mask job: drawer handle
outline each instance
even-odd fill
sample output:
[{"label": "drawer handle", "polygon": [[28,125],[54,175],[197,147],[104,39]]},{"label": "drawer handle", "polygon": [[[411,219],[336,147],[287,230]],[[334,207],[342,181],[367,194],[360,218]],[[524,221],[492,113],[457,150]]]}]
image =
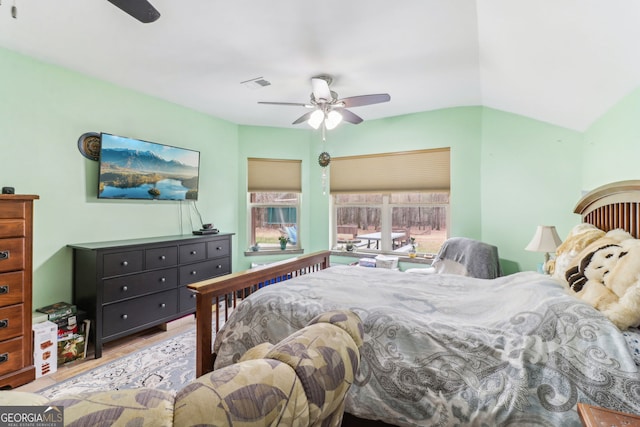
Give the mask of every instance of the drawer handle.
[{"label": "drawer handle", "polygon": [[124,320],[126,320],[128,317],[128,315],[126,314],[124,314],[120,317]]},{"label": "drawer handle", "polygon": [[124,292],[128,291],[128,286],[124,285],[126,286],[122,286],[121,290],[122,288],[122,292],[123,290]]},{"label": "drawer handle", "polygon": [[166,278],[164,277],[163,276],[160,280],[160,282],[164,283],[165,281],[166,283]]},{"label": "drawer handle", "polygon": [[0,363],[3,363],[8,361],[9,359],[9,353],[2,353],[4,354],[0,354]]},{"label": "drawer handle", "polygon": [[4,251],[0,251],[0,260],[6,260],[10,258],[10,251],[8,250]]},{"label": "drawer handle", "polygon": [[198,253],[196,252],[198,251],[194,250],[190,252],[191,255],[195,255]]},{"label": "drawer handle", "polygon": [[160,306],[160,308],[165,308],[166,306],[166,304],[165,303],[161,303]]},{"label": "drawer handle", "polygon": [[193,270],[195,271],[191,271],[190,274],[192,275],[196,275],[197,273],[197,271]]},{"label": "drawer handle", "polygon": [[215,249],[219,250],[222,250],[222,247],[219,246]]},{"label": "drawer handle", "polygon": [[9,319],[4,319],[0,320],[0,329],[3,329],[9,327]]},{"label": "drawer handle", "polygon": [[197,297],[198,296],[194,293],[195,294],[191,294],[190,297],[191,299],[192,297],[192,299]]},{"label": "drawer handle", "polygon": [[121,265],[126,267],[127,265],[128,267],[128,263],[127,261],[123,261],[121,264]]},{"label": "drawer handle", "polygon": [[222,264],[221,266],[220,264],[216,266],[217,269],[221,269],[222,268]]},{"label": "drawer handle", "polygon": [[162,255],[160,256],[160,260],[166,260],[166,256]]},{"label": "drawer handle", "polygon": [[0,286],[0,294],[8,294],[9,292],[9,285],[4,285]]}]

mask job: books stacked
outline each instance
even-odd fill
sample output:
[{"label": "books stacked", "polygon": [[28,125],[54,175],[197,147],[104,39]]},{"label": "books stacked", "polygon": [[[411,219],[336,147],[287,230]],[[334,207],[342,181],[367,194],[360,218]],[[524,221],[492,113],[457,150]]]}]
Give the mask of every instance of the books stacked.
[{"label": "books stacked", "polygon": [[59,302],[54,304],[37,309],[37,311],[47,314],[48,320],[57,324],[57,361],[59,365],[86,357],[89,327],[89,319],[79,323],[77,307],[73,304],[63,302]]}]

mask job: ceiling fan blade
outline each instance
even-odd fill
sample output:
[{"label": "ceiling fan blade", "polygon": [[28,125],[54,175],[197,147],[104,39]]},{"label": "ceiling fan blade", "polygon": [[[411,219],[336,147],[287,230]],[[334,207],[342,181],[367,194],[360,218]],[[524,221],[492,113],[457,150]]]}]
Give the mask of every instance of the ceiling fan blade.
[{"label": "ceiling fan blade", "polygon": [[348,108],[373,104],[386,102],[390,101],[390,94],[373,94],[371,95],[363,95],[344,98],[338,101],[344,103],[344,106]]},{"label": "ceiling fan blade", "polygon": [[136,19],[143,23],[150,23],[155,21],[160,17],[160,13],[146,0],[108,0],[108,1]]},{"label": "ceiling fan blade", "polygon": [[358,124],[362,122],[363,120],[361,117],[346,109],[342,108],[338,109],[334,109],[337,111],[342,115],[344,121],[354,124]]},{"label": "ceiling fan blade", "polygon": [[299,124],[308,121],[309,117],[312,115],[315,110],[306,113],[294,121],[292,124]]},{"label": "ceiling fan blade", "polygon": [[278,105],[291,106],[301,106],[307,108],[313,108],[313,106],[309,104],[301,103],[280,102],[263,102],[259,101],[258,104]]},{"label": "ceiling fan blade", "polygon": [[313,94],[316,101],[323,99],[327,101],[331,101],[332,97],[328,82],[327,80],[321,77],[313,77],[311,80],[313,90]]}]

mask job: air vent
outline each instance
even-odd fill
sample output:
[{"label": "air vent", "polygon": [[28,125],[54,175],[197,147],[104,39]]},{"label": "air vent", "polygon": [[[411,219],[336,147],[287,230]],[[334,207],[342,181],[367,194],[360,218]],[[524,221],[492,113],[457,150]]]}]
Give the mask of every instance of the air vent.
[{"label": "air vent", "polygon": [[264,77],[259,77],[252,79],[241,82],[241,84],[250,89],[257,89],[271,85],[271,83],[263,78]]}]

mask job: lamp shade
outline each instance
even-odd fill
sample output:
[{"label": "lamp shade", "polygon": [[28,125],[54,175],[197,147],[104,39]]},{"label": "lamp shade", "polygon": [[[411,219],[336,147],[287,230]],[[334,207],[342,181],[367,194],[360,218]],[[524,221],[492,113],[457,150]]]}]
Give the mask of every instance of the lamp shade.
[{"label": "lamp shade", "polygon": [[528,251],[541,252],[554,252],[562,242],[556,230],[555,226],[545,226],[539,225],[531,241],[524,249]]}]

